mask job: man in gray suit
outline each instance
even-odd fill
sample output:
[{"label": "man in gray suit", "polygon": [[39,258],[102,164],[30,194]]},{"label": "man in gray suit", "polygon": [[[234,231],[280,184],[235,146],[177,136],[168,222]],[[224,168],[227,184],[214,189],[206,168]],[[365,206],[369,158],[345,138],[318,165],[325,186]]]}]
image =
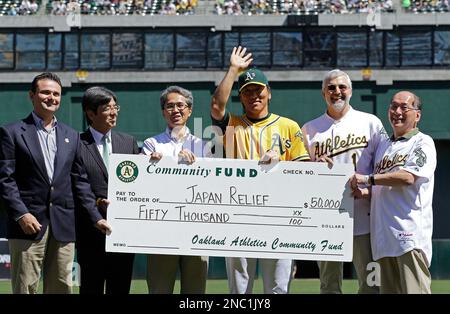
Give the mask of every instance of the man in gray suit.
[{"label": "man in gray suit", "polygon": [[37,293],[41,272],[43,270],[44,293],[72,293],[72,267],[74,255],[75,223],[74,198],[82,205],[92,224],[103,232],[110,232],[110,227],[97,211],[94,197],[82,167],[79,155],[79,133],[61,122],[54,116],[60,106],[62,85],[59,78],[55,74],[47,72],[34,77],[29,94],[34,109],[27,118],[0,128],[0,194],[8,215],[7,230],[11,259],[12,293]]},{"label": "man in gray suit", "polygon": [[[92,189],[96,197],[100,215],[106,219],[108,179],[108,162],[110,153],[127,154],[138,154],[139,150],[135,139],[127,134],[111,131],[116,125],[120,107],[117,102],[117,96],[111,91],[102,87],[92,87],[87,90],[83,96],[82,105],[89,127],[81,136],[81,150],[80,155]],[[134,254],[105,252],[105,236],[97,229],[93,227],[88,216],[81,207],[77,205],[77,256],[81,269],[81,279],[80,294],[104,294],[106,284],[106,294],[128,294],[130,288],[133,266]]]}]

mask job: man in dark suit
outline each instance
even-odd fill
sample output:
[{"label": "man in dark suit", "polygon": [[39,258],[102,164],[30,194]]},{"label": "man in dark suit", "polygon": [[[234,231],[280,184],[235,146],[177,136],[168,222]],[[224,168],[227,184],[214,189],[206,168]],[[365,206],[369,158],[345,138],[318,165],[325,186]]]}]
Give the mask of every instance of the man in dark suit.
[{"label": "man in dark suit", "polygon": [[[111,131],[116,126],[118,114],[120,107],[117,103],[116,95],[111,91],[102,87],[91,87],[83,95],[82,107],[90,127],[81,136],[81,156],[85,170],[99,206],[99,213],[106,219],[108,176],[107,166],[110,153],[125,154],[138,154],[139,150],[135,139],[127,134]],[[105,236],[90,224],[89,215],[83,210],[77,211],[77,257],[81,270],[81,279],[80,294],[103,294],[106,286],[106,294],[125,294],[129,293],[133,268],[134,254],[105,252]]]},{"label": "man in dark suit", "polygon": [[74,255],[75,225],[74,196],[86,210],[92,224],[104,232],[110,232],[110,227],[96,209],[95,199],[82,167],[79,152],[80,142],[78,132],[56,120],[55,112],[59,109],[62,89],[60,80],[54,73],[42,73],[34,78],[29,95],[34,108],[33,112],[25,119],[0,128],[0,194],[8,215],[7,230],[11,259],[12,293],[37,293],[41,270],[43,271],[44,293],[71,293],[72,285],[72,268]]}]

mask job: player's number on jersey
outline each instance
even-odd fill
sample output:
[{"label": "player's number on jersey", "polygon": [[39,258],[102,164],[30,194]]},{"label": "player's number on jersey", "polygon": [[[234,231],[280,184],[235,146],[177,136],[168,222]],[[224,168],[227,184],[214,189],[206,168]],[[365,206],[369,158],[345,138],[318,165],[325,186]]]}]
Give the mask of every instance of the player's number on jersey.
[{"label": "player's number on jersey", "polygon": [[355,153],[353,153],[351,157],[352,159],[355,171],[356,171],[357,158],[357,154]]}]

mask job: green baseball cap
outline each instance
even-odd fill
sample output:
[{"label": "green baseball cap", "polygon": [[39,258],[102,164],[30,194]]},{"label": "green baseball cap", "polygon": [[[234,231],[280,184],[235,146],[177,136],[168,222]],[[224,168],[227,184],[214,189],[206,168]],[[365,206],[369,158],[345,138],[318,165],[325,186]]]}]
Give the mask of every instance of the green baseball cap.
[{"label": "green baseball cap", "polygon": [[264,73],[258,69],[254,68],[250,68],[241,73],[238,80],[239,86],[239,93],[246,86],[250,84],[256,84],[264,86],[268,86],[268,80]]}]

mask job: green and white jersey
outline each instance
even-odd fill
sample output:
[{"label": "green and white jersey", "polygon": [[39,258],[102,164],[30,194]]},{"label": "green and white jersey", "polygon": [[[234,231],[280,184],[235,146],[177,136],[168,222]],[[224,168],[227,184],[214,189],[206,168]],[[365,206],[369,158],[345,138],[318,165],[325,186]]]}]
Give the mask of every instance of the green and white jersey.
[{"label": "green and white jersey", "polygon": [[[350,107],[350,109],[341,120],[335,120],[326,113],[319,117],[305,124],[302,130],[310,157],[313,162],[320,157],[325,155],[329,157],[336,163],[352,163],[359,174],[371,174],[373,171],[373,163],[375,152],[382,138],[388,138],[381,121],[374,115],[356,110]],[[354,204],[354,235],[361,235],[370,233],[370,201],[365,199],[357,199]]]},{"label": "green and white jersey", "polygon": [[432,255],[432,230],[433,222],[432,203],[434,184],[434,173],[436,166],[436,151],[434,143],[431,137],[422,133],[415,129],[397,140],[389,139],[382,141],[376,153],[374,173],[386,173],[404,170],[411,173],[417,177],[416,181],[413,185],[391,186],[380,186],[376,185],[372,187],[371,241],[374,261],[384,257],[397,257],[414,249],[421,250],[425,255],[429,267]]}]

